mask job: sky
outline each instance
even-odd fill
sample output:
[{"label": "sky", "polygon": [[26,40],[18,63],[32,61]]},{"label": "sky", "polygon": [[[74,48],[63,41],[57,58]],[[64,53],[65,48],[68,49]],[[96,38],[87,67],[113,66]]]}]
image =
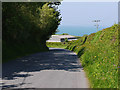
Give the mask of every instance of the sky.
[{"label": "sky", "polygon": [[118,23],[118,2],[65,2],[68,0],[64,0],[60,6],[59,7],[61,13],[62,19],[60,27],[63,26],[94,26],[95,23],[91,21],[96,20],[100,20],[102,21],[98,24],[103,27],[107,27],[111,26],[115,23]]},{"label": "sky", "polygon": [[82,1],[87,2],[116,2],[120,1],[120,0],[0,0],[0,1],[5,2],[29,2],[27,1],[32,2],[45,2],[54,1],[58,2],[58,1],[71,2],[84,2]]},{"label": "sky", "polygon": [[60,1],[67,2],[119,2],[120,0],[62,0]]}]

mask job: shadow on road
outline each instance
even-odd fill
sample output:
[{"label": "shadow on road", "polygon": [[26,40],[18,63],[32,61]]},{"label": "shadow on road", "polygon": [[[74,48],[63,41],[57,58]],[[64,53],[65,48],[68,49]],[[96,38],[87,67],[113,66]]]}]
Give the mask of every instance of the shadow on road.
[{"label": "shadow on road", "polygon": [[[82,68],[82,67],[78,61],[78,56],[74,53],[70,51],[63,49],[50,49],[50,51],[46,52],[38,53],[28,56],[8,62],[9,63],[4,63],[2,66],[2,79],[5,80],[13,80],[17,78],[18,77],[24,77],[24,79],[27,77],[32,76],[28,73],[30,72],[34,72],[44,70],[63,70],[71,72],[80,72],[80,68]],[[8,88],[17,87],[18,85],[4,85],[4,82],[3,85],[2,83],[3,87],[4,88]],[[24,74],[18,74],[21,72],[27,72]],[[24,82],[20,83],[19,85],[24,84]]]}]

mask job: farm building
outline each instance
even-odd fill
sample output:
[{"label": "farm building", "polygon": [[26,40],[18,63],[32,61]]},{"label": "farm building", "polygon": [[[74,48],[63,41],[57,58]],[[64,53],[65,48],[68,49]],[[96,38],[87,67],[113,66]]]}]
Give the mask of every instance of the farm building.
[{"label": "farm building", "polygon": [[50,39],[46,41],[49,42],[64,42],[67,37],[68,41],[76,40],[78,39],[74,36],[70,35],[52,35]]}]

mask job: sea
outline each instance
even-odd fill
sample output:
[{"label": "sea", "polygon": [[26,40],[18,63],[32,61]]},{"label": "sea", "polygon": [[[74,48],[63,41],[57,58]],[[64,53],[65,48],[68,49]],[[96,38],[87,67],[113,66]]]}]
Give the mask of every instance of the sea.
[{"label": "sea", "polygon": [[[59,26],[58,28],[58,32],[55,34],[59,34],[68,33],[70,35],[78,36],[89,35],[89,34],[97,32],[97,28],[96,27],[92,27],[80,26]],[[99,31],[106,28],[107,27],[99,27],[98,30]]]}]

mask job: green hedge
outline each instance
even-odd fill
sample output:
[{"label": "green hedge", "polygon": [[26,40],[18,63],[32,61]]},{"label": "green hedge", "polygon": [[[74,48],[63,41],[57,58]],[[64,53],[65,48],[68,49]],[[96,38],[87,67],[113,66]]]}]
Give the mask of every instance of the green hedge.
[{"label": "green hedge", "polygon": [[2,55],[4,58],[2,60],[3,62],[7,62],[11,60],[13,60],[17,58],[21,58],[20,57],[29,55],[35,53],[44,51],[48,51],[48,49],[46,45],[42,43],[38,44],[38,43],[33,42],[19,43],[9,42],[9,44],[8,44],[3,41],[2,46],[2,52],[3,50]]},{"label": "green hedge", "polygon": [[2,47],[3,45],[2,52],[2,58],[3,62],[9,61],[10,60],[15,59],[19,57],[34,53],[43,51],[47,51],[48,49],[46,46],[46,40],[48,40],[51,35],[55,33],[61,20],[60,13],[58,9],[58,4],[59,6],[60,2],[23,2],[3,2],[2,5],[2,40],[3,42]]}]

